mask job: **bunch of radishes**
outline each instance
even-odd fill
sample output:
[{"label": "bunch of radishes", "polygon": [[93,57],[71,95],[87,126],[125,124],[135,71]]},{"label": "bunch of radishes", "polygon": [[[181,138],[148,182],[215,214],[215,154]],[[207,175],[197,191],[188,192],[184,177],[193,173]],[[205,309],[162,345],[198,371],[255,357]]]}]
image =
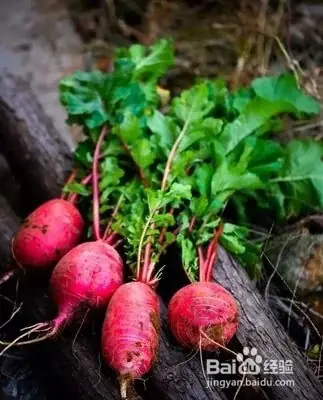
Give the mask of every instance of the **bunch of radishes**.
[{"label": "bunch of radishes", "polygon": [[[211,281],[211,271],[217,259],[218,240],[230,251],[241,255],[242,236],[236,226],[224,222],[219,216],[234,193],[242,192],[248,197],[250,189],[261,188],[262,182],[247,170],[252,142],[245,140],[249,132],[245,130],[238,141],[231,133],[238,133],[235,126],[223,130],[224,121],[216,118],[224,92],[219,82],[206,81],[193,86],[168,102],[169,93],[156,85],[174,59],[170,41],[162,40],[150,48],[136,45],[118,51],[112,72],[106,74],[96,71],[89,73],[79,72],[61,81],[61,100],[67,111],[69,124],[76,123],[82,126],[86,138],[75,151],[75,173],[66,185],[61,199],[54,199],[41,206],[31,214],[13,240],[12,254],[16,264],[25,268],[53,268],[49,285],[58,310],[57,316],[53,321],[38,323],[14,341],[16,345],[31,343],[56,335],[84,302],[90,307],[107,307],[102,333],[102,353],[104,358],[119,374],[122,398],[126,398],[128,385],[148,372],[157,356],[160,320],[159,301],[155,289],[162,276],[162,269],[157,269],[160,259],[170,244],[177,243],[182,255],[183,268],[192,283],[176,292],[169,304],[169,323],[174,336],[183,346],[205,350],[214,350],[227,344],[237,330],[239,319],[238,306],[232,295],[217,283]],[[123,246],[125,259],[133,274],[133,281],[124,284],[123,261],[116,248],[121,242]],[[279,104],[282,110],[276,108],[276,113],[289,111],[291,105]],[[250,130],[259,128],[259,118],[247,126]],[[238,146],[238,160],[231,155],[232,146]],[[268,113],[261,122],[267,124],[272,115]],[[14,274],[10,272],[2,277],[2,283]],[[79,244],[83,236],[94,240]],[[21,339],[36,333],[38,337],[25,340]],[[243,107],[238,102],[234,107]]]}]

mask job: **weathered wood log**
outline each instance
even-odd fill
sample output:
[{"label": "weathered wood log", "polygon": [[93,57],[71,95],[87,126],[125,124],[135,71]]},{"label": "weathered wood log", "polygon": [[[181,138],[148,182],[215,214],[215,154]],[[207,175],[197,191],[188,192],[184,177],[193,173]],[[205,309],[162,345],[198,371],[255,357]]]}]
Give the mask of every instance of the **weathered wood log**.
[{"label": "weathered wood log", "polygon": [[0,150],[5,156],[14,174],[18,178],[25,190],[24,195],[25,202],[31,203],[30,193],[33,192],[34,203],[38,203],[59,195],[60,187],[71,167],[71,159],[69,147],[60,137],[50,119],[47,117],[26,83],[19,79],[3,75],[0,79]]},{"label": "weathered wood log", "polygon": [[263,387],[269,398],[298,400],[312,400],[323,399],[323,388],[308,366],[304,357],[278,321],[277,320],[259,292],[249,279],[246,273],[241,266],[236,263],[233,258],[220,248],[219,257],[219,261],[213,270],[213,278],[231,292],[239,303],[241,315],[237,338],[242,346],[246,346],[250,348],[255,347],[264,360],[292,360],[293,366],[293,374],[262,374],[262,376],[273,381],[278,380],[294,380],[293,386],[276,385]]},{"label": "weathered wood log", "polygon": [[10,260],[10,248],[11,240],[13,235],[17,230],[19,225],[19,221],[15,214],[13,213],[12,209],[4,198],[0,195],[0,269],[9,264]]},{"label": "weathered wood log", "polygon": [[14,178],[5,158],[0,153],[0,194],[4,196],[8,201],[13,209],[16,211],[21,208],[21,201],[20,190],[19,186]]}]

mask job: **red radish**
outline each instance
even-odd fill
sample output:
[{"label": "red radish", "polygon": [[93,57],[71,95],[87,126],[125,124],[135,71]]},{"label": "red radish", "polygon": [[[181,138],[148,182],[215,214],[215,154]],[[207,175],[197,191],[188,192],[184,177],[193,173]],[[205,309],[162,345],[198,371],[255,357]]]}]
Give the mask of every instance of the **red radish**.
[{"label": "red radish", "polygon": [[53,199],[42,205],[29,215],[13,240],[12,249],[14,258],[19,265],[26,267],[41,268],[45,268],[56,263],[60,259],[79,242],[83,231],[84,223],[79,211],[73,204],[66,200],[60,199]]},{"label": "red radish", "polygon": [[[158,202],[150,209],[145,224],[137,240],[132,241],[134,246],[132,250],[133,254],[137,254],[136,271],[136,281],[121,286],[113,295],[107,310],[102,332],[102,355],[109,365],[117,371],[119,378],[121,395],[122,399],[128,399],[128,388],[134,380],[140,378],[150,370],[157,357],[159,341],[160,311],[158,297],[154,290],[159,278],[155,272],[155,268],[159,258],[169,244],[165,239],[167,233],[165,227],[158,231],[153,221],[163,206]],[[184,129],[176,140],[170,152],[166,163],[160,191],[166,194],[167,182],[171,168],[171,164],[175,156],[181,140],[185,133]],[[134,229],[129,229],[129,236],[133,235]],[[140,171],[141,179],[145,178]],[[149,232],[156,232],[154,236]],[[127,221],[122,221],[125,226]],[[167,214],[173,214],[172,210]]]},{"label": "red radish", "polygon": [[[12,241],[12,256],[16,264],[22,268],[41,269],[53,266],[70,250],[78,244],[81,238],[84,226],[84,222],[80,213],[74,204],[77,199],[78,195],[72,195],[65,199],[65,194],[62,194],[61,198],[50,200],[43,204],[31,213],[25,220],[22,226]],[[12,269],[0,276],[0,285],[12,278],[18,271],[18,269]],[[81,183],[87,185],[92,178],[92,175],[88,175]],[[67,181],[69,184],[76,176],[74,170]]]},{"label": "red radish", "polygon": [[168,318],[171,330],[176,339],[185,347],[194,348],[200,347],[202,350],[213,351],[229,342],[235,333],[238,327],[239,313],[237,303],[231,294],[220,285],[214,282],[210,282],[212,268],[217,256],[217,244],[218,238],[222,231],[221,227],[208,247],[205,257],[202,248],[198,246],[199,260],[200,281],[191,284],[179,290],[172,298],[168,307]]},{"label": "red radish", "polygon": [[214,282],[196,282],[180,289],[172,298],[168,308],[168,317],[171,330],[177,341],[185,347],[196,348],[200,346],[202,350],[212,351],[219,347],[217,343],[223,346],[229,341],[236,332],[238,325],[238,311],[237,304],[233,297],[228,291],[218,284]]},{"label": "red radish", "polygon": [[[73,318],[75,312],[81,304],[86,304],[90,307],[96,308],[106,306],[115,290],[123,283],[123,264],[121,258],[113,246],[108,243],[113,243],[114,235],[113,233],[104,240],[101,239],[100,231],[99,210],[98,170],[98,161],[100,148],[106,133],[106,129],[104,127],[97,143],[93,159],[92,186],[93,184],[93,222],[96,241],[84,243],[79,245],[67,253],[54,268],[50,282],[50,286],[53,297],[57,305],[58,313],[57,317],[52,321],[36,324],[12,343],[7,346],[0,355],[9,347],[14,344],[21,345],[37,342],[53,336],[68,322]],[[43,336],[23,342],[19,340],[33,332],[47,332]]]},{"label": "red radish", "polygon": [[159,305],[159,301],[156,293],[152,288],[158,280],[151,276],[155,265],[150,259],[151,247],[149,243],[146,247],[144,265],[137,281],[131,282],[120,286],[113,295],[109,304],[106,314],[102,331],[102,345],[101,345],[103,356],[107,363],[118,372],[120,383],[120,390],[122,399],[128,399],[127,391],[133,380],[139,378],[148,372],[156,359],[159,341],[160,312]]},{"label": "red radish", "polygon": [[[79,243],[83,231],[84,223],[81,214],[72,202],[62,199],[54,199],[45,203],[39,207],[28,216],[20,229],[12,241],[12,256],[18,266],[25,268],[41,269],[51,267],[65,254]],[[18,269],[12,269],[0,276],[0,285],[12,278],[18,271]]]},{"label": "red radish", "polygon": [[50,280],[50,288],[58,310],[58,315],[51,324],[52,328],[51,335],[53,335],[67,322],[72,318],[74,313],[81,304],[86,304],[90,307],[99,308],[106,305],[115,291],[123,282],[123,264],[121,258],[116,250],[110,245],[100,240],[93,242],[87,242],[79,245],[66,254],[55,267]]},{"label": "red radish", "polygon": [[144,375],[151,369],[153,362],[156,358],[157,352],[159,332],[159,301],[155,291],[146,284],[141,282],[130,282],[119,287],[112,297],[108,307],[106,317],[103,325],[102,336],[102,349],[103,357],[113,368],[119,372],[122,398],[126,398],[126,390],[129,382]]}]

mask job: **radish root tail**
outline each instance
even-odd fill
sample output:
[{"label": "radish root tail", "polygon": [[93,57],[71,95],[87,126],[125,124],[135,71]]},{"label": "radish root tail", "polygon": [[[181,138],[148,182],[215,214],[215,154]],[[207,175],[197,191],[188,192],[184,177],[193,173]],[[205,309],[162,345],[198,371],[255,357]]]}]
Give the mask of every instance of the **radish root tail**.
[{"label": "radish root tail", "polygon": [[130,376],[126,375],[125,376],[121,376],[119,379],[120,383],[120,395],[122,400],[133,400],[137,398],[139,398],[138,397],[134,395],[132,385],[132,380]]},{"label": "radish root tail", "polygon": [[11,279],[16,275],[17,271],[15,270],[11,270],[3,274],[0,278],[0,286],[3,285],[3,284]]},{"label": "radish root tail", "polygon": [[[26,331],[11,342],[6,342],[0,341],[0,345],[5,346],[5,347],[0,353],[0,357],[12,347],[21,346],[27,345],[40,342],[48,339],[56,335],[60,328],[60,324],[56,324],[52,321],[46,322],[38,323],[28,327],[21,329],[21,331]],[[24,341],[20,341],[23,339],[30,336],[33,333],[39,333],[45,334],[36,338]]]}]

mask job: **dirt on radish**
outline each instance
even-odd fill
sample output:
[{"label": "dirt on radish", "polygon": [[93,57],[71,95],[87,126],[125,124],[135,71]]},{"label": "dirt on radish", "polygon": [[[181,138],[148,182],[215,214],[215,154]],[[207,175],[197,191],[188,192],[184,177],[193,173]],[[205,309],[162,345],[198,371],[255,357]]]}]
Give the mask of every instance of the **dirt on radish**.
[{"label": "dirt on radish", "polygon": [[28,216],[13,240],[12,248],[13,256],[18,265],[25,267],[40,268],[45,268],[56,263],[60,259],[80,241],[84,226],[83,218],[75,205],[63,199],[53,199],[43,204]]}]

